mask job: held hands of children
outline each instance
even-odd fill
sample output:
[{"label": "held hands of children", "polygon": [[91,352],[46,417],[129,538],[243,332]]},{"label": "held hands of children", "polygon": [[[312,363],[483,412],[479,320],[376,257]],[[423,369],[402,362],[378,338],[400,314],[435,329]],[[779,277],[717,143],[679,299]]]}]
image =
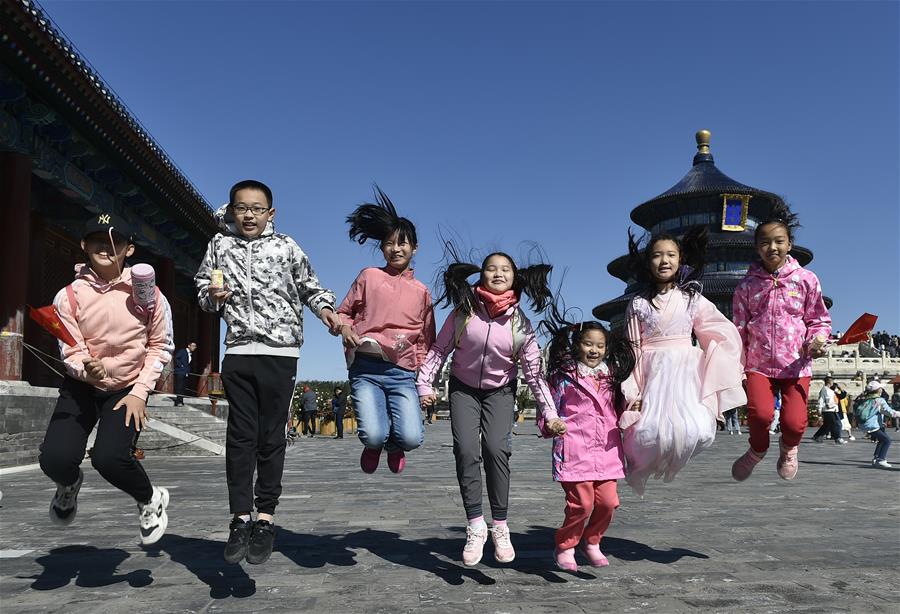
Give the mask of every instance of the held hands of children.
[{"label": "held hands of children", "polygon": [[149,420],[149,416],[146,410],[146,401],[132,395],[126,395],[112,410],[116,411],[123,407],[126,407],[125,418],[125,424],[127,428],[130,424],[133,417],[135,429],[140,432],[146,425]]},{"label": "held hands of children", "polygon": [[436,404],[437,398],[435,394],[431,394],[429,395],[420,395],[419,398],[421,407],[426,408],[435,404]]},{"label": "held hands of children", "polygon": [[100,359],[91,357],[83,360],[84,367],[87,374],[91,379],[98,380],[102,380],[107,377],[107,372]]},{"label": "held hands of children", "polygon": [[333,336],[337,336],[342,334],[342,328],[343,324],[339,315],[329,308],[324,308],[321,312],[320,318]]},{"label": "held hands of children", "polygon": [[561,435],[567,432],[566,426],[562,419],[557,418],[550,421],[546,428],[549,433],[555,436]]},{"label": "held hands of children", "polygon": [[360,345],[361,341],[359,337],[352,329],[349,325],[342,325],[339,330],[339,333],[342,337],[344,346],[350,349],[354,349]]}]

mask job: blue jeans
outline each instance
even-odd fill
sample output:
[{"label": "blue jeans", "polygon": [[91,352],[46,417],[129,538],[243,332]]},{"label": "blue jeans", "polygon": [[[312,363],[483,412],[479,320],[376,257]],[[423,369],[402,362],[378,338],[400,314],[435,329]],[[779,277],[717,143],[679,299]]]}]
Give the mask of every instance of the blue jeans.
[{"label": "blue jeans", "polygon": [[385,448],[389,451],[400,449],[410,451],[420,446],[424,440],[424,432],[414,372],[399,367],[395,364],[358,353],[349,370],[349,379],[351,387],[351,396],[357,416],[358,436],[365,447],[375,449]]},{"label": "blue jeans", "polygon": [[725,419],[725,429],[729,432],[736,431],[740,431],[740,425],[737,408],[723,412]]}]

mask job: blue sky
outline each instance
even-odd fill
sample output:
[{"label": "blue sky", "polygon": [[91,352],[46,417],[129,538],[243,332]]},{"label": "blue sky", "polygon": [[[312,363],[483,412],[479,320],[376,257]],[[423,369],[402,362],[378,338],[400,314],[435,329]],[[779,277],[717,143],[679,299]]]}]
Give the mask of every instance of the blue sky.
[{"label": "blue sky", "polygon": [[[622,292],[623,284],[606,273],[607,262],[624,252],[628,214],[634,206],[668,189],[691,167],[696,129],[709,128],[717,166],[738,181],[784,195],[802,218],[797,242],[815,251],[812,266],[835,303],[831,314],[841,330],[865,310],[880,315],[879,328],[899,331],[900,141],[898,2],[854,2],[99,2],[42,0],[44,8],[214,206],[227,200],[227,188],[240,178],[259,178],[274,188],[277,230],[293,235],[310,256],[320,278],[341,298],[361,267],[381,264],[380,255],[348,241],[343,217],[370,195],[375,180],[419,229],[418,275],[429,284],[441,256],[437,229],[452,229],[471,247],[519,252],[524,241],[538,241],[558,270],[567,269],[564,295],[568,304],[585,310]],[[331,379],[345,376],[340,346],[311,318],[300,363],[301,379]]]}]

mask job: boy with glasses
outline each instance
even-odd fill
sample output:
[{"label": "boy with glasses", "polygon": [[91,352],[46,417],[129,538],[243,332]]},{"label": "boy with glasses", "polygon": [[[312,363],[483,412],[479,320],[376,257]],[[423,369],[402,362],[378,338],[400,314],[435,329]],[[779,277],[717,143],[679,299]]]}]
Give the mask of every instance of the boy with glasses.
[{"label": "boy with glasses", "polygon": [[[280,494],[286,444],[285,425],[289,413],[303,331],[303,305],[307,306],[334,334],[342,323],[334,311],[335,295],[321,286],[305,254],[291,237],[274,231],[273,221],[275,214],[271,190],[261,182],[249,180],[236,183],[230,190],[229,202],[216,212],[221,230],[211,241],[195,279],[200,307],[209,312],[221,311],[227,325],[222,377],[229,408],[226,442],[226,472],[232,520],[223,558],[231,564],[245,559],[252,564],[264,563],[271,554],[275,535],[274,514]],[[254,505],[257,511],[256,523],[250,518]],[[254,469],[257,473],[255,487],[253,483]]]}]

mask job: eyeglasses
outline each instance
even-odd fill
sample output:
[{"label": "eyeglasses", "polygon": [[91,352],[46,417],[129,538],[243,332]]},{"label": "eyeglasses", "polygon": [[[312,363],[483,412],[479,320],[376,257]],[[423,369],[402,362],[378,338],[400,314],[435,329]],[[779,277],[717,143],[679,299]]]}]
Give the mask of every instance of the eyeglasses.
[{"label": "eyeglasses", "polygon": [[256,206],[250,207],[243,205],[235,205],[237,206],[232,206],[233,212],[238,215],[244,215],[248,210],[252,212],[254,216],[260,216],[270,210],[270,208],[264,207],[260,207]]}]

